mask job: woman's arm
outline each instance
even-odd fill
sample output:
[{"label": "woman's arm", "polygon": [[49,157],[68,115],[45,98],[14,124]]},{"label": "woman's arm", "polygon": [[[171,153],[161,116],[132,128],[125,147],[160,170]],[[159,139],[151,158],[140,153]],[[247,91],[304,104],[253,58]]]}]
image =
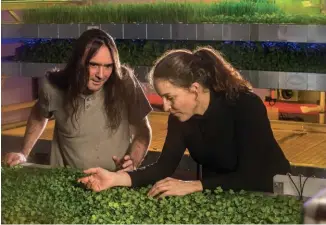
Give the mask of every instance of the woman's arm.
[{"label": "woman's arm", "polygon": [[147,166],[138,169],[134,171],[128,172],[131,178],[133,187],[147,185],[152,184],[159,180],[163,179],[172,175],[178,166],[186,148],[185,145],[185,140],[183,136],[182,125],[176,118],[170,115],[168,121],[168,129],[166,139],[163,147],[162,152],[157,162]]}]

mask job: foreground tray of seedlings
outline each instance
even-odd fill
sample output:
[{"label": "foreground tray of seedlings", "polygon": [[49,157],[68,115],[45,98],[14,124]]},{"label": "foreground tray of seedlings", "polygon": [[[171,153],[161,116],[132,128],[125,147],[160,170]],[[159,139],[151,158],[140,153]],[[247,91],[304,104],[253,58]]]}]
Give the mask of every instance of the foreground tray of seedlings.
[{"label": "foreground tray of seedlings", "polygon": [[226,191],[219,188],[212,191],[204,191],[181,197],[169,197],[162,199],[155,199],[147,197],[147,193],[150,187],[138,188],[114,188],[97,193],[86,189],[83,185],[76,182],[78,178],[85,175],[77,169],[63,168],[43,169],[18,166],[10,168],[2,166],[1,173],[2,188],[1,213],[3,223],[45,223],[49,224],[56,223],[75,224],[106,223],[127,224],[146,223],[150,224],[175,223],[189,224],[236,223],[286,223],[297,224],[301,222],[301,216],[302,202],[293,197],[287,196],[271,196],[260,193]]}]

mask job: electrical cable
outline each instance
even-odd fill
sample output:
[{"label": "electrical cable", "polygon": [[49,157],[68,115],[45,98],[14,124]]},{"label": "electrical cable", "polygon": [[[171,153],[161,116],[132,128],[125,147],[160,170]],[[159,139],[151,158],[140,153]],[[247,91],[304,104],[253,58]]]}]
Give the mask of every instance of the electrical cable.
[{"label": "electrical cable", "polygon": [[300,191],[299,189],[293,180],[291,176],[293,176],[289,173],[287,173],[287,174],[291,181],[297,191],[299,198],[299,200],[303,200],[303,193],[305,185],[307,181],[310,177],[307,176],[303,183],[302,185],[302,179],[303,175],[301,174],[299,174],[299,181]]},{"label": "electrical cable", "polygon": [[302,176],[300,173],[300,184],[301,196],[300,200],[302,200],[303,196],[303,192],[304,186],[305,186],[308,179],[309,179],[308,175],[301,186],[301,176]]},{"label": "electrical cable", "polygon": [[301,194],[297,186],[294,182],[291,176],[293,176],[289,173],[287,173],[287,174],[290,179],[292,183],[296,189],[299,196],[301,199],[300,195],[301,197]]}]

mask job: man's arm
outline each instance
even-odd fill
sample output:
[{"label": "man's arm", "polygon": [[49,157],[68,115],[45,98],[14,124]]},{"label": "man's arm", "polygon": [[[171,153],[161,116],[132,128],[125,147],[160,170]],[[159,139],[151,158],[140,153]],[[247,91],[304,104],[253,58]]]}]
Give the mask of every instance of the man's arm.
[{"label": "man's arm", "polygon": [[140,165],[147,153],[152,136],[152,132],[147,115],[144,119],[137,124],[133,125],[131,125],[132,129],[131,129],[134,134],[134,137],[131,144],[130,149],[130,155],[131,159],[133,162],[134,167],[139,167]]},{"label": "man's arm", "polygon": [[121,159],[115,156],[113,158],[119,171],[129,171],[139,167],[144,158],[146,154],[151,140],[152,134],[151,128],[147,116],[153,110],[143,90],[141,85],[131,70],[126,67],[122,67],[123,71],[126,76],[125,83],[126,93],[128,93],[125,97],[128,115],[128,119],[131,132],[132,136],[132,142],[128,149],[128,153]]},{"label": "man's arm", "polygon": [[32,149],[39,138],[43,132],[47,124],[48,120],[48,119],[42,116],[40,112],[38,101],[32,108],[31,112],[29,116],[26,128],[22,147],[20,153],[16,153],[14,152],[8,153],[5,157],[5,162],[11,166],[12,166],[25,162]]},{"label": "man's arm", "polygon": [[37,102],[32,109],[30,116],[29,116],[25,132],[23,145],[22,148],[22,153],[27,157],[31,151],[37,141],[42,134],[48,122],[48,118],[43,117],[40,112],[39,107]]}]

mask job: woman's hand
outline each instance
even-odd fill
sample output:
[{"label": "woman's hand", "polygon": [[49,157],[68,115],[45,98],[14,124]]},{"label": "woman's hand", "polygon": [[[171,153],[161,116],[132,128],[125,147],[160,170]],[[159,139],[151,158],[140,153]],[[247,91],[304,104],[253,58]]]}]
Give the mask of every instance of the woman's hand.
[{"label": "woman's hand", "polygon": [[181,196],[193,193],[194,192],[198,192],[203,190],[202,182],[198,181],[185,181],[179,180],[172,178],[169,177],[159,181],[152,187],[148,194],[149,196],[154,197],[158,195],[160,195],[157,197],[161,198],[167,196]]},{"label": "woman's hand", "polygon": [[114,172],[109,172],[109,171],[102,168],[92,168],[84,171],[85,174],[89,174],[89,176],[78,179],[78,182],[80,182],[84,184],[90,189],[94,190],[95,192],[99,192],[106,189],[117,186],[131,186],[131,181],[130,177],[127,173],[123,172],[116,173]]}]

